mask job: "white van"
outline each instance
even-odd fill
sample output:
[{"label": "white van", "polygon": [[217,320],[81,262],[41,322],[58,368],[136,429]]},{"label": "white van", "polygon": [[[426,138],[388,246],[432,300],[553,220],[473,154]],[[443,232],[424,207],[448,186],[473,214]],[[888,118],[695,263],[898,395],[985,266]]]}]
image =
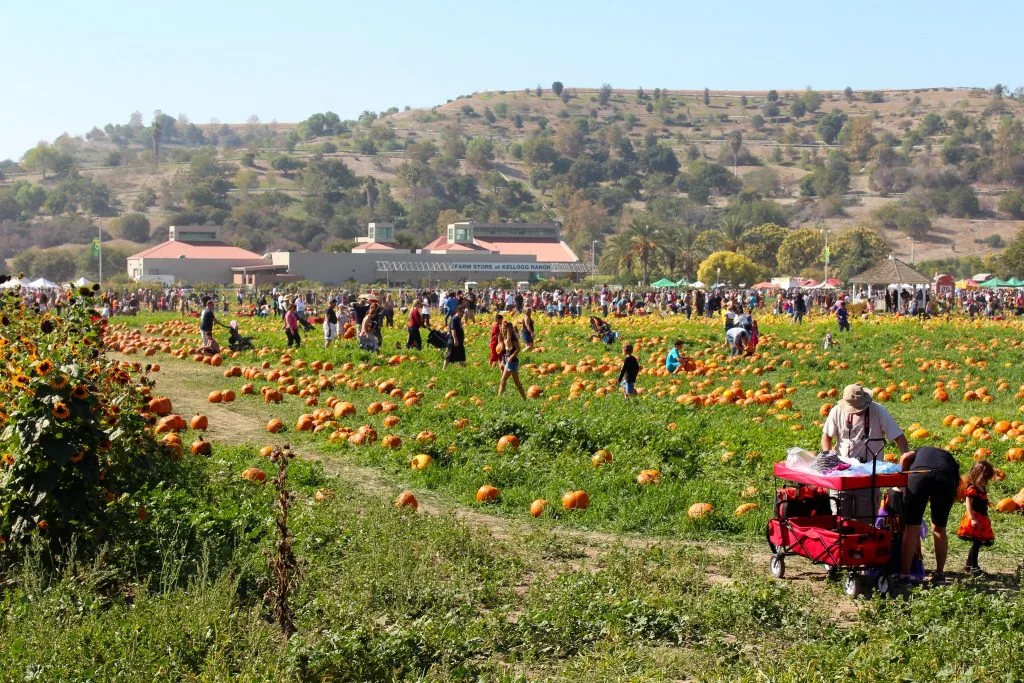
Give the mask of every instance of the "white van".
[{"label": "white van", "polygon": [[464,291],[466,292],[477,289],[478,283],[474,281],[468,281],[464,283]]},{"label": "white van", "polygon": [[518,291],[525,291],[529,290],[530,285],[529,281],[520,281],[516,283]]}]

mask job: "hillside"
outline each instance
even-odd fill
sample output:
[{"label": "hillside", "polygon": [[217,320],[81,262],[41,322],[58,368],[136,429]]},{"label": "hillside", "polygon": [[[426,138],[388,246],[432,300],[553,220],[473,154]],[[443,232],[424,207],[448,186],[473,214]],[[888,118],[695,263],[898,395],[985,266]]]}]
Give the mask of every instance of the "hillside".
[{"label": "hillside", "polygon": [[[111,236],[146,241],[137,216],[132,234],[125,234],[118,214],[143,213],[151,241],[161,239],[169,222],[214,221],[233,241],[251,248],[342,248],[371,220],[394,220],[405,243],[417,246],[436,234],[438,224],[461,218],[563,221],[567,239],[587,259],[592,239],[602,240],[603,270],[631,277],[640,271],[636,260],[615,250],[614,233],[635,220],[659,226],[663,243],[675,227],[692,226],[691,238],[667,250],[652,270],[692,275],[701,257],[722,248],[744,252],[765,270],[819,271],[822,227],[834,238],[853,227],[870,227],[885,239],[885,248],[855,232],[843,246],[854,251],[890,251],[907,260],[961,259],[964,273],[985,263],[1016,235],[1024,215],[1024,101],[995,89],[938,88],[874,92],[757,91],[743,92],[588,89],[555,86],[538,89],[474,93],[428,109],[394,109],[347,122],[328,112],[297,123],[196,124],[157,113],[148,127],[137,114],[127,123],[96,127],[82,138],[64,136],[14,162],[1,163],[0,208],[4,240],[0,255],[26,265],[25,249],[89,242],[98,223]],[[748,232],[769,221],[789,227],[785,233]],[[160,166],[153,164],[154,124],[159,142]],[[779,250],[785,237],[807,243]],[[88,265],[79,257],[76,273]]]}]

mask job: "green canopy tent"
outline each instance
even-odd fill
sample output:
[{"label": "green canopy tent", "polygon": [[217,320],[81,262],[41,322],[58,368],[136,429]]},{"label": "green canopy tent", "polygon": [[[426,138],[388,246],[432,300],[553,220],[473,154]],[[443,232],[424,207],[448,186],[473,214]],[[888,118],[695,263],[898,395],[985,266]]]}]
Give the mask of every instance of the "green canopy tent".
[{"label": "green canopy tent", "polygon": [[1002,280],[998,278],[993,278],[982,283],[981,282],[979,286],[983,288],[990,288],[1009,287],[1013,286],[1008,281]]},{"label": "green canopy tent", "polygon": [[[685,277],[674,283],[674,286],[679,287],[687,287],[691,284],[690,283]],[[1024,284],[1024,282],[1021,283]]]},{"label": "green canopy tent", "polygon": [[673,281],[666,278],[663,278],[655,282],[651,283],[651,287],[660,288],[675,287],[676,283]]},{"label": "green canopy tent", "polygon": [[1015,287],[1024,287],[1024,280],[1015,277],[1011,277],[1008,281],[1007,279],[1008,286]]}]

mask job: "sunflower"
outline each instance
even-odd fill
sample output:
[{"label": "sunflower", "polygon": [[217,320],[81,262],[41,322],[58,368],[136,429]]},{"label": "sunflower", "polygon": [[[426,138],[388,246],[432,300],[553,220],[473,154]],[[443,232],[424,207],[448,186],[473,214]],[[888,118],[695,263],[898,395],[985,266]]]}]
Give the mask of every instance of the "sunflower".
[{"label": "sunflower", "polygon": [[72,391],[72,397],[76,399],[86,399],[90,395],[87,387],[83,384],[78,384]]},{"label": "sunflower", "polygon": [[38,362],[35,366],[35,371],[37,375],[44,377],[48,375],[54,368],[54,364],[49,359],[45,359]]},{"label": "sunflower", "polygon": [[51,411],[52,415],[56,418],[60,420],[67,419],[70,415],[70,411],[67,405],[62,402],[57,402],[54,406]]},{"label": "sunflower", "polygon": [[48,334],[52,332],[55,328],[54,323],[50,320],[47,319],[42,321],[40,326],[41,330],[44,334]]},{"label": "sunflower", "polygon": [[14,456],[10,453],[5,453],[2,457],[2,462],[5,466],[9,467],[14,465],[15,461]]},{"label": "sunflower", "polygon": [[14,376],[12,380],[12,384],[16,387],[23,389],[27,388],[31,380],[26,374],[19,373]]},{"label": "sunflower", "polygon": [[50,385],[51,389],[56,391],[60,391],[64,390],[67,386],[68,382],[66,377],[60,376],[52,379]]}]

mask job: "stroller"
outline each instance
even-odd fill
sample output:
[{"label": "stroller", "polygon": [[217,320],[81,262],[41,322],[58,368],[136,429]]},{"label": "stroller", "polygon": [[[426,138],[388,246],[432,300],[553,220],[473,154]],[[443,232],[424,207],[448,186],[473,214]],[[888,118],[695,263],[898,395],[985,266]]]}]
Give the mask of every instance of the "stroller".
[{"label": "stroller", "polygon": [[251,338],[242,336],[238,330],[238,324],[236,320],[232,320],[229,325],[229,334],[228,345],[231,351],[236,352],[254,350],[254,345]]},{"label": "stroller", "polygon": [[604,344],[609,345],[614,343],[618,338],[618,333],[614,332],[609,324],[603,319],[596,317],[591,317],[591,328],[595,335],[599,337]]},{"label": "stroller", "polygon": [[449,340],[449,335],[441,331],[434,329],[430,329],[427,336],[427,343],[436,348],[442,350],[448,346]]}]

